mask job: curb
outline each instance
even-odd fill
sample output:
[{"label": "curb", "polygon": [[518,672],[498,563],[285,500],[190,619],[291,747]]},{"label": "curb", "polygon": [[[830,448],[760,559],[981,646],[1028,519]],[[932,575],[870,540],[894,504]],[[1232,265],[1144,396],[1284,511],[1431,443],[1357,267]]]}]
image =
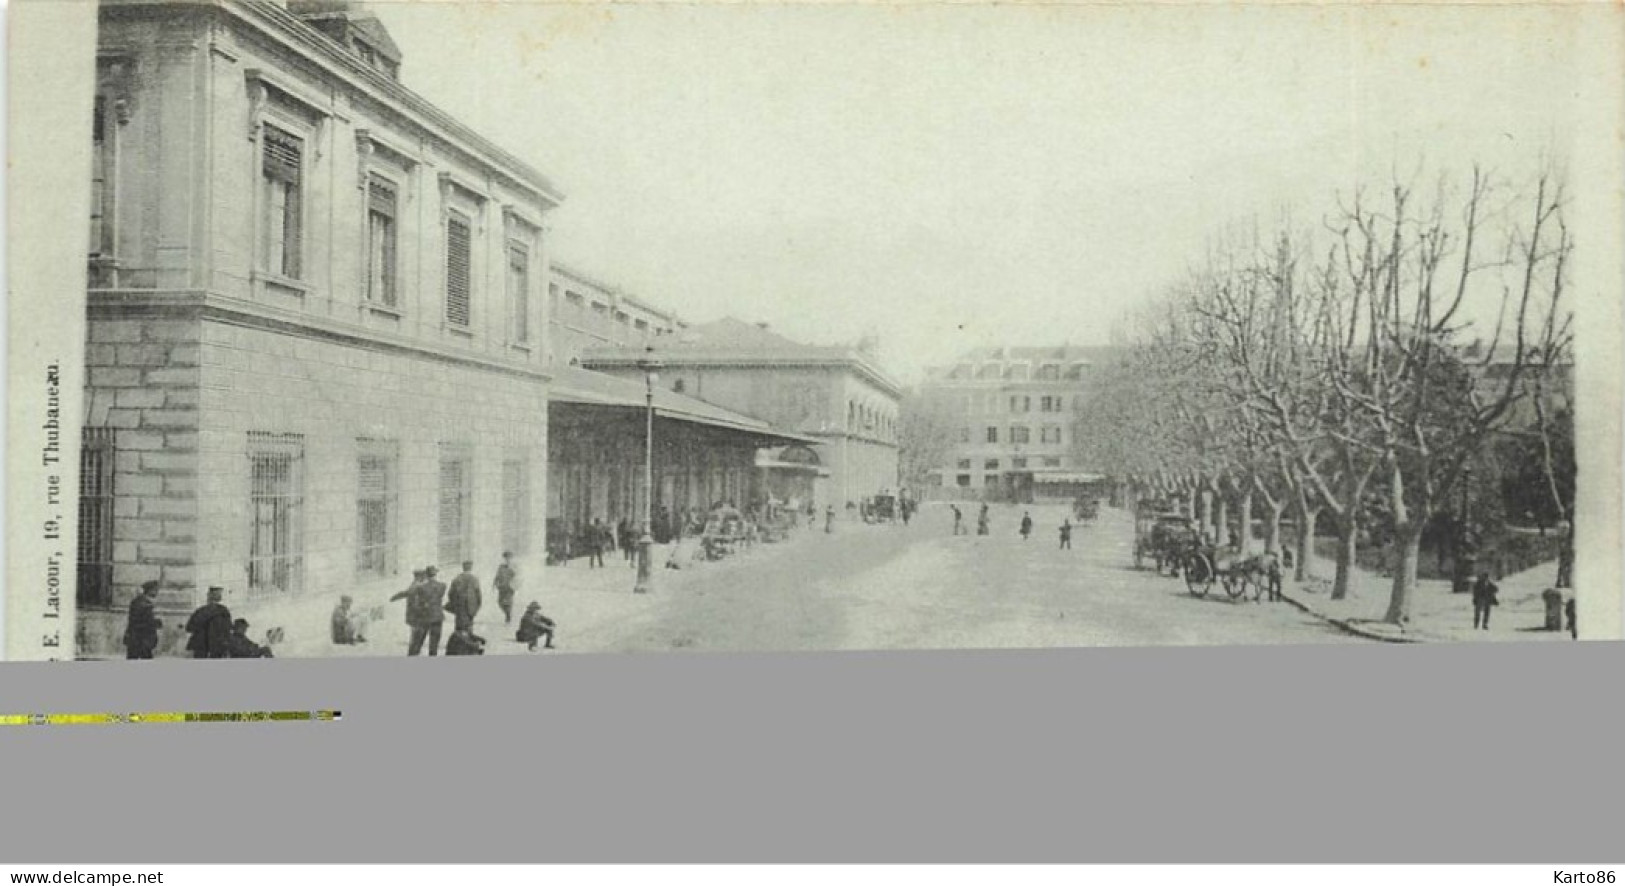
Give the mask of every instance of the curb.
[{"label": "curb", "polygon": [[1334,618],[1323,614],[1283,591],[1281,596],[1284,600],[1310,616],[1332,625],[1349,634],[1376,641],[1398,644],[1414,644],[1428,641],[1415,637],[1395,636],[1373,632],[1356,626],[1346,620]]}]

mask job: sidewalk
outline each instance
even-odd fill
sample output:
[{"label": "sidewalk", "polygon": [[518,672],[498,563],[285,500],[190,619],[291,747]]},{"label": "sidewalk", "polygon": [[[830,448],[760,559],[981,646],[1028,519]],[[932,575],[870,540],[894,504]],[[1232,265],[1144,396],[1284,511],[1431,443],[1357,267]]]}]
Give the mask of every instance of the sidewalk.
[{"label": "sidewalk", "polygon": [[[1429,642],[1570,640],[1568,631],[1544,631],[1545,609],[1540,593],[1551,585],[1556,569],[1555,562],[1544,563],[1498,580],[1500,605],[1493,609],[1489,630],[1474,630],[1471,594],[1453,593],[1449,581],[1419,580],[1412,600],[1411,623],[1405,630],[1382,622],[1391,592],[1391,579],[1356,568],[1347,599],[1330,600],[1331,578],[1336,568],[1329,560],[1317,559],[1313,564],[1316,577],[1299,585],[1288,581],[1284,596],[1295,605],[1354,634],[1391,642]],[[1565,590],[1565,600],[1573,593]]]}]

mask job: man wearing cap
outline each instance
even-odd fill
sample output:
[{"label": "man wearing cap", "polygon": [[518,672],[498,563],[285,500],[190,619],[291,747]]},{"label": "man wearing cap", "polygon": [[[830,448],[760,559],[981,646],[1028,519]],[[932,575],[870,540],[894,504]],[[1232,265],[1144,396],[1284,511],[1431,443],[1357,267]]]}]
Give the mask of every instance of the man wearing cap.
[{"label": "man wearing cap", "polygon": [[505,625],[512,622],[512,610],[517,582],[517,575],[512,563],[512,552],[504,551],[502,556],[503,560],[498,568],[493,582],[497,592],[498,604],[504,615]]},{"label": "man wearing cap", "polygon": [[448,593],[445,609],[454,615],[454,631],[471,631],[475,617],[482,605],[482,594],[478,578],[472,573],[473,561],[463,561],[462,572],[453,580]]},{"label": "man wearing cap", "polygon": [[192,613],[186,626],[187,632],[191,635],[186,648],[192,652],[194,658],[224,659],[230,657],[230,639],[232,631],[232,618],[228,609],[223,604],[224,588],[212,585],[207,591],[207,602]]},{"label": "man wearing cap", "polygon": [[161,622],[155,615],[155,601],[160,585],[157,580],[149,580],[141,585],[141,592],[136,595],[130,604],[129,615],[124,640],[127,651],[127,659],[152,659],[158,643],[158,632]]},{"label": "man wearing cap", "polygon": [[246,619],[238,618],[232,622],[232,631],[228,640],[229,658],[269,658],[274,657],[269,647],[259,645],[250,639],[247,634],[249,623]]},{"label": "man wearing cap", "polygon": [[412,629],[408,656],[418,656],[422,651],[425,639],[429,640],[429,656],[437,656],[439,652],[441,633],[444,617],[442,607],[447,587],[435,579],[437,568],[430,566],[414,573],[414,582],[408,589],[393,596],[391,600],[407,598],[406,623]]}]

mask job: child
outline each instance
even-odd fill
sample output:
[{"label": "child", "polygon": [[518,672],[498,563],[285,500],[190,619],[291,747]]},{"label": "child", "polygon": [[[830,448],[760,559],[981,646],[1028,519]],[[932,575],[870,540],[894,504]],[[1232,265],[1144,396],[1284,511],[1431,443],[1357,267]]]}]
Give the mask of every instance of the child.
[{"label": "child", "polygon": [[534,602],[529,603],[523,615],[515,638],[520,642],[528,644],[529,651],[535,651],[539,639],[545,638],[544,648],[553,649],[555,622],[540,612],[540,603]]}]

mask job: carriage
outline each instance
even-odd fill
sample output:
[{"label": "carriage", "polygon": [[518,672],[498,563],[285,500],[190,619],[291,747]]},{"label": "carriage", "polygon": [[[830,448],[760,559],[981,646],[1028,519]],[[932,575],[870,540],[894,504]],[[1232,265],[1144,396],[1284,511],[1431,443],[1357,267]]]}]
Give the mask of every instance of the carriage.
[{"label": "carriage", "polygon": [[1073,509],[1074,515],[1079,522],[1090,523],[1097,519],[1099,512],[1099,500],[1089,497],[1080,496],[1074,503]]},{"label": "carriage", "polygon": [[1256,602],[1273,583],[1280,582],[1281,561],[1274,555],[1268,553],[1244,556],[1231,549],[1221,549],[1210,543],[1196,541],[1188,546],[1181,556],[1180,571],[1190,592],[1197,597],[1205,597],[1215,583],[1219,584],[1231,599],[1241,599],[1251,589]]},{"label": "carriage", "polygon": [[1152,562],[1158,575],[1167,570],[1177,572],[1182,562],[1185,550],[1196,538],[1196,531],[1186,516],[1170,513],[1154,513],[1137,519],[1134,555],[1136,568],[1143,568],[1147,559]]}]

